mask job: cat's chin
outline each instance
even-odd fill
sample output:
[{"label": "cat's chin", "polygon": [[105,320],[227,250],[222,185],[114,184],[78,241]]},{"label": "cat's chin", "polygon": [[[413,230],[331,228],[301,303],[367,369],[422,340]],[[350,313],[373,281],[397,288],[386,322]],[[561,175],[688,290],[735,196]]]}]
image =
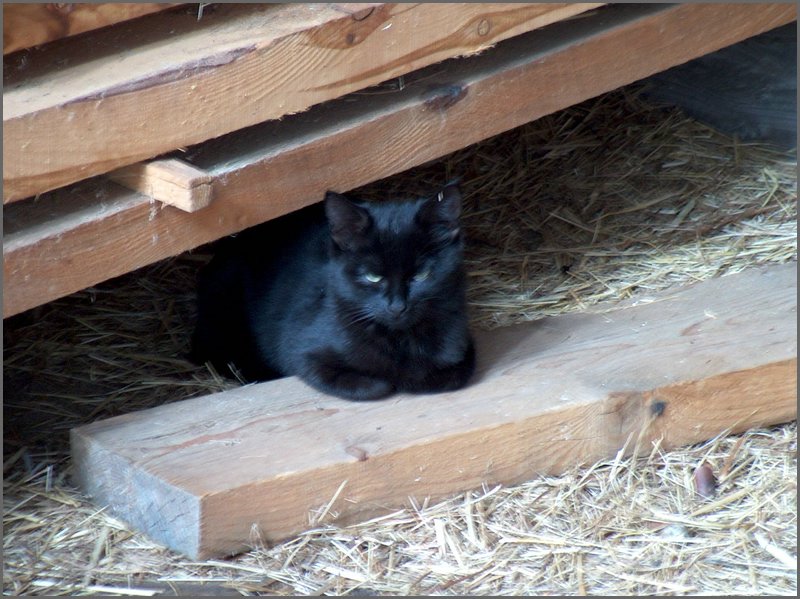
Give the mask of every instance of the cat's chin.
[{"label": "cat's chin", "polygon": [[395,317],[383,317],[374,321],[389,330],[395,332],[405,331],[411,328],[416,324],[417,320],[410,315]]}]

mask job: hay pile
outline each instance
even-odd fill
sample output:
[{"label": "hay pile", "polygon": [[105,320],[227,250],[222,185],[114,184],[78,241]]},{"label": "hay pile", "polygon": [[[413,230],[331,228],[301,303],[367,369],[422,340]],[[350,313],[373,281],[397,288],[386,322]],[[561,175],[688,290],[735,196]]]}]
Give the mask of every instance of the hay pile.
[{"label": "hay pile", "polygon": [[755,265],[797,260],[797,184],[796,157],[754,144],[742,145],[673,110],[658,110],[629,92],[615,92],[554,114],[455,153],[436,163],[415,170],[412,178],[402,174],[359,191],[368,198],[404,193],[410,188],[423,192],[459,176],[466,203],[465,226],[468,239],[468,266],[474,325],[483,328],[493,328],[584,309],[598,303],[736,272]]},{"label": "hay pile", "polygon": [[[9,594],[68,594],[118,592],[128,595],[170,594],[200,584],[247,593],[280,594],[629,594],[790,594],[796,590],[796,424],[789,424],[670,452],[645,447],[638,457],[614,460],[511,488],[477,490],[434,506],[421,505],[348,529],[325,526],[270,549],[253,539],[254,550],[236,559],[196,564],[157,547],[81,498],[69,485],[68,430],[76,424],[229,388],[237,384],[185,360],[194,313],[193,288],[197,268],[209,258],[210,248],[203,248],[45,305],[4,322],[4,593]],[[602,96],[357,191],[373,198],[429,191],[452,177],[461,177],[473,324],[484,329],[588,308],[601,310],[612,302],[677,284],[738,272],[750,266],[796,260],[796,158],[754,144],[741,145],[671,110],[654,109],[624,90]],[[721,479],[714,499],[696,496],[691,472],[705,459]]]}]

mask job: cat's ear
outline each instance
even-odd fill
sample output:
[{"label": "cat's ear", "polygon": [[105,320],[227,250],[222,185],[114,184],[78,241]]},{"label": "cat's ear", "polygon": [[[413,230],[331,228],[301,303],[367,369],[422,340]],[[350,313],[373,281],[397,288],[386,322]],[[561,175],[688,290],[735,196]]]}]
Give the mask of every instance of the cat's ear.
[{"label": "cat's ear", "polygon": [[448,184],[435,196],[430,199],[424,204],[419,213],[420,222],[428,225],[438,233],[437,237],[442,241],[452,241],[460,234],[460,227],[459,220],[461,212],[462,197],[457,184]]},{"label": "cat's ear", "polygon": [[366,242],[366,235],[369,231],[371,226],[371,218],[366,210],[358,206],[344,196],[335,192],[327,191],[325,198],[325,209],[333,241],[340,249],[355,250],[364,246]]}]

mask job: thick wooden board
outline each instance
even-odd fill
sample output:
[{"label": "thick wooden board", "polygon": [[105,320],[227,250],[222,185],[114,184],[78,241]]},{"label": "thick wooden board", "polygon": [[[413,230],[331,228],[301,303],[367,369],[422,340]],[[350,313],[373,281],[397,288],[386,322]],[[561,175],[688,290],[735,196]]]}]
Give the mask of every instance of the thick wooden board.
[{"label": "thick wooden board", "polygon": [[107,175],[109,179],[123,186],[185,211],[194,212],[208,206],[213,198],[213,177],[204,171],[179,159],[171,158],[135,164],[113,171]]},{"label": "thick wooden board", "polygon": [[107,182],[87,182],[34,201],[4,206],[4,317],[19,312],[321,200],[328,188],[342,192],[422,163],[531,120],[753,35],[794,17],[794,5],[619,5],[602,9],[599,14],[515,37],[480,55],[432,66],[408,77],[405,88],[391,93],[350,95],[299,114],[209,142],[191,154],[193,162],[216,177],[213,204],[191,215],[156,203]]},{"label": "thick wooden board", "polygon": [[3,55],[8,53],[125,21],[180,5],[175,3],[11,3],[6,2],[3,6]]},{"label": "thick wooden board", "polygon": [[797,414],[796,264],[746,272],[681,288],[612,312],[562,316],[477,336],[478,368],[475,383],[459,392],[422,396],[402,395],[376,402],[351,402],[319,394],[292,377],[95,422],[72,431],[73,468],[79,485],[98,502],[156,540],[198,559],[243,550],[255,525],[265,540],[275,541],[311,527],[325,505],[342,523],[373,516],[407,505],[408,497],[436,499],[485,484],[522,482],[540,473],[557,473],[579,464],[612,457],[623,447],[629,454],[638,444],[646,453],[656,439],[665,448],[701,441],[727,430],[735,431],[792,420]]},{"label": "thick wooden board", "polygon": [[164,13],[156,22],[126,24],[125,31],[104,31],[32,54],[23,69],[7,69],[3,98],[3,202],[17,200],[270,119],[278,118],[447,58],[479,52],[501,40],[580,13],[601,4],[487,4],[428,3],[424,4],[242,4],[216,5],[200,20],[185,11]]}]

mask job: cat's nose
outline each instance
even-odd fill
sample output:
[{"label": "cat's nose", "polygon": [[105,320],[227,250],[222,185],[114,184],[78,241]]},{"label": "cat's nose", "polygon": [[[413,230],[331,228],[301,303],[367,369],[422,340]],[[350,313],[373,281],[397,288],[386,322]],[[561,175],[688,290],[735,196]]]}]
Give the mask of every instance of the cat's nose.
[{"label": "cat's nose", "polygon": [[401,300],[393,300],[389,302],[387,307],[389,312],[392,316],[400,316],[407,311],[407,305],[405,301]]}]

